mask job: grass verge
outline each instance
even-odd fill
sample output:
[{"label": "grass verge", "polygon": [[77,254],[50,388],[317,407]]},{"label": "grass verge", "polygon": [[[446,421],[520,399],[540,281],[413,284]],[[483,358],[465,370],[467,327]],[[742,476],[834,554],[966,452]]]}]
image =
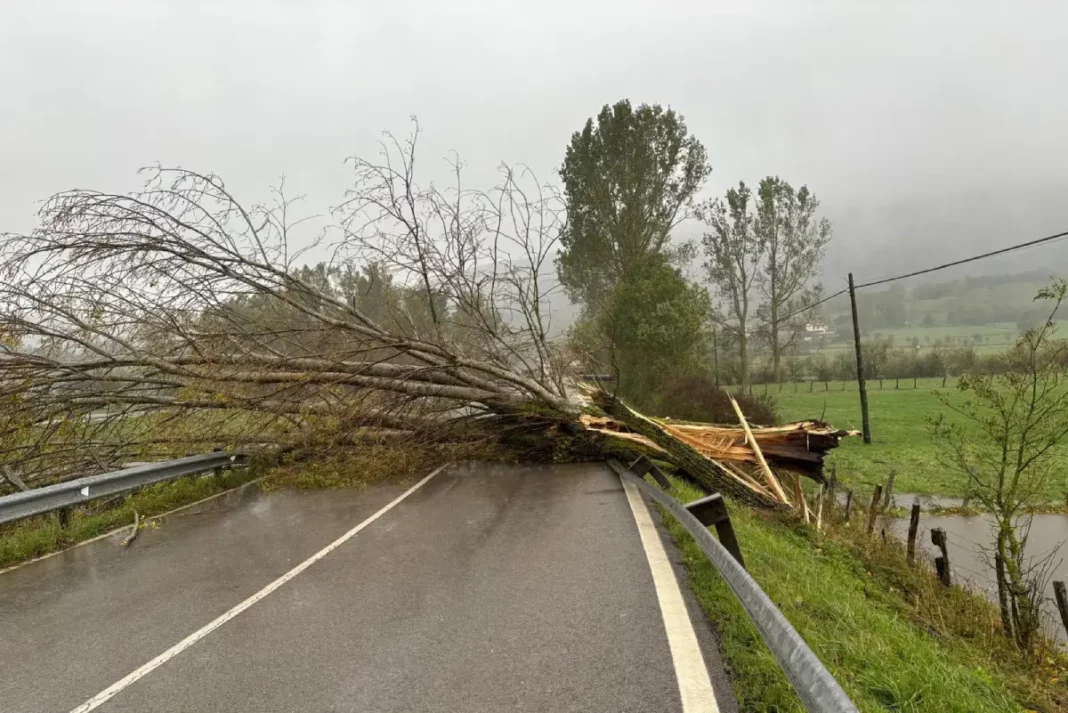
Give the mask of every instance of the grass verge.
[{"label": "grass verge", "polygon": [[[751,574],[865,713],[901,712],[976,713],[1030,710],[1056,711],[1068,708],[1068,662],[1052,648],[1034,657],[1020,655],[999,635],[997,611],[981,596],[957,588],[943,589],[929,572],[905,564],[902,548],[891,540],[887,545],[844,527],[829,526],[824,534],[735,505],[730,513]],[[699,602],[717,628],[742,712],[804,713],[802,705],[748,617],[698,545],[673,518],[667,518],[668,529],[679,546]],[[676,480],[673,495],[684,502],[702,495],[694,486]]]},{"label": "grass verge", "polygon": [[142,517],[151,517],[233,488],[255,479],[260,471],[253,467],[224,472],[217,476],[185,477],[147,487],[116,502],[101,501],[74,510],[69,527],[61,529],[55,512],[32,518],[0,528],[0,568],[51,553],[126,525],[132,525],[135,511]]}]

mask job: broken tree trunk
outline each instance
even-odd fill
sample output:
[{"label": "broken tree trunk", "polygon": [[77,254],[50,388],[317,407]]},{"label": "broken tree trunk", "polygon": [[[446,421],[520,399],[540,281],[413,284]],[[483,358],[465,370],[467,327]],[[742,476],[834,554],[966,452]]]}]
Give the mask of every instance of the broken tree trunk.
[{"label": "broken tree trunk", "polygon": [[745,433],[747,442],[751,447],[759,463],[767,481],[779,499],[789,505],[789,501],[778,479],[774,474],[765,459],[758,443],[752,432],[748,423],[740,407],[735,399],[729,396],[730,402],[739,419],[741,425]]},{"label": "broken tree trunk", "polygon": [[607,397],[602,400],[602,406],[606,412],[623,423],[633,431],[647,438],[664,451],[670,460],[687,472],[691,478],[710,491],[727,494],[749,504],[772,509],[785,509],[789,507],[786,503],[776,499],[765,491],[761,492],[751,483],[744,481],[740,477],[701,453],[689,444],[669,433],[656,422],[631,409],[615,398]]}]

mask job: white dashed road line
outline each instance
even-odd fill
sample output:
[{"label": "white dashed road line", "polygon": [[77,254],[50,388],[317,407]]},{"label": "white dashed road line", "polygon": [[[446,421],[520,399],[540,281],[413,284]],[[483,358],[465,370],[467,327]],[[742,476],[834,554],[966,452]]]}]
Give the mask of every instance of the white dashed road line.
[{"label": "white dashed road line", "polygon": [[72,710],[71,713],[87,713],[94,710],[131,685],[266,597],[318,561],[322,559],[382,516],[428,482],[445,468],[447,464],[438,468],[382,508],[334,541],[251,596],[173,646]]}]

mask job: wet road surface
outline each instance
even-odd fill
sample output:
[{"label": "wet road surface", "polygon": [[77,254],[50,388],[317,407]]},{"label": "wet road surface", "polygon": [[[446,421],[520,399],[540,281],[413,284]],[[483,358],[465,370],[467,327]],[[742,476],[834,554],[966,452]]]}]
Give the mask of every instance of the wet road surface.
[{"label": "wet road surface", "polygon": [[[121,534],[0,574],[0,709],[6,713],[87,710],[129,713],[147,711],[682,711],[680,671],[676,641],[679,627],[661,608],[663,581],[655,586],[648,553],[621,482],[603,465],[528,466],[460,466],[446,469],[397,502],[407,487],[391,486],[358,490],[260,493],[255,487],[165,519],[160,529],[146,529],[128,549],[118,545]],[[685,624],[699,643],[698,668],[707,671],[720,711],[736,710],[711,631],[682,578]],[[206,634],[205,626],[300,566],[304,569]],[[194,641],[130,682],[125,679],[192,635]],[[684,578],[670,543],[668,574]],[[92,704],[94,697],[118,685],[114,695]]]}]

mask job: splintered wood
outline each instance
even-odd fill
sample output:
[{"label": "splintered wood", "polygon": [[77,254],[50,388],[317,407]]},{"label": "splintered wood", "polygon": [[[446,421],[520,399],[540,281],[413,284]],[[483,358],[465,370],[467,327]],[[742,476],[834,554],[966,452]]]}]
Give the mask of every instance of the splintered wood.
[{"label": "splintered wood", "polygon": [[[683,469],[693,478],[710,489],[724,490],[753,504],[776,508],[798,508],[807,515],[807,504],[798,489],[800,475],[823,484],[823,460],[827,452],[838,446],[840,439],[859,432],[836,429],[821,421],[806,421],[771,427],[749,426],[739,408],[739,426],[673,422],[669,419],[650,418],[613,399],[603,399],[601,405],[611,417],[582,416],[580,420],[587,429],[646,446]],[[782,482],[788,483],[794,492],[788,496]]]}]

